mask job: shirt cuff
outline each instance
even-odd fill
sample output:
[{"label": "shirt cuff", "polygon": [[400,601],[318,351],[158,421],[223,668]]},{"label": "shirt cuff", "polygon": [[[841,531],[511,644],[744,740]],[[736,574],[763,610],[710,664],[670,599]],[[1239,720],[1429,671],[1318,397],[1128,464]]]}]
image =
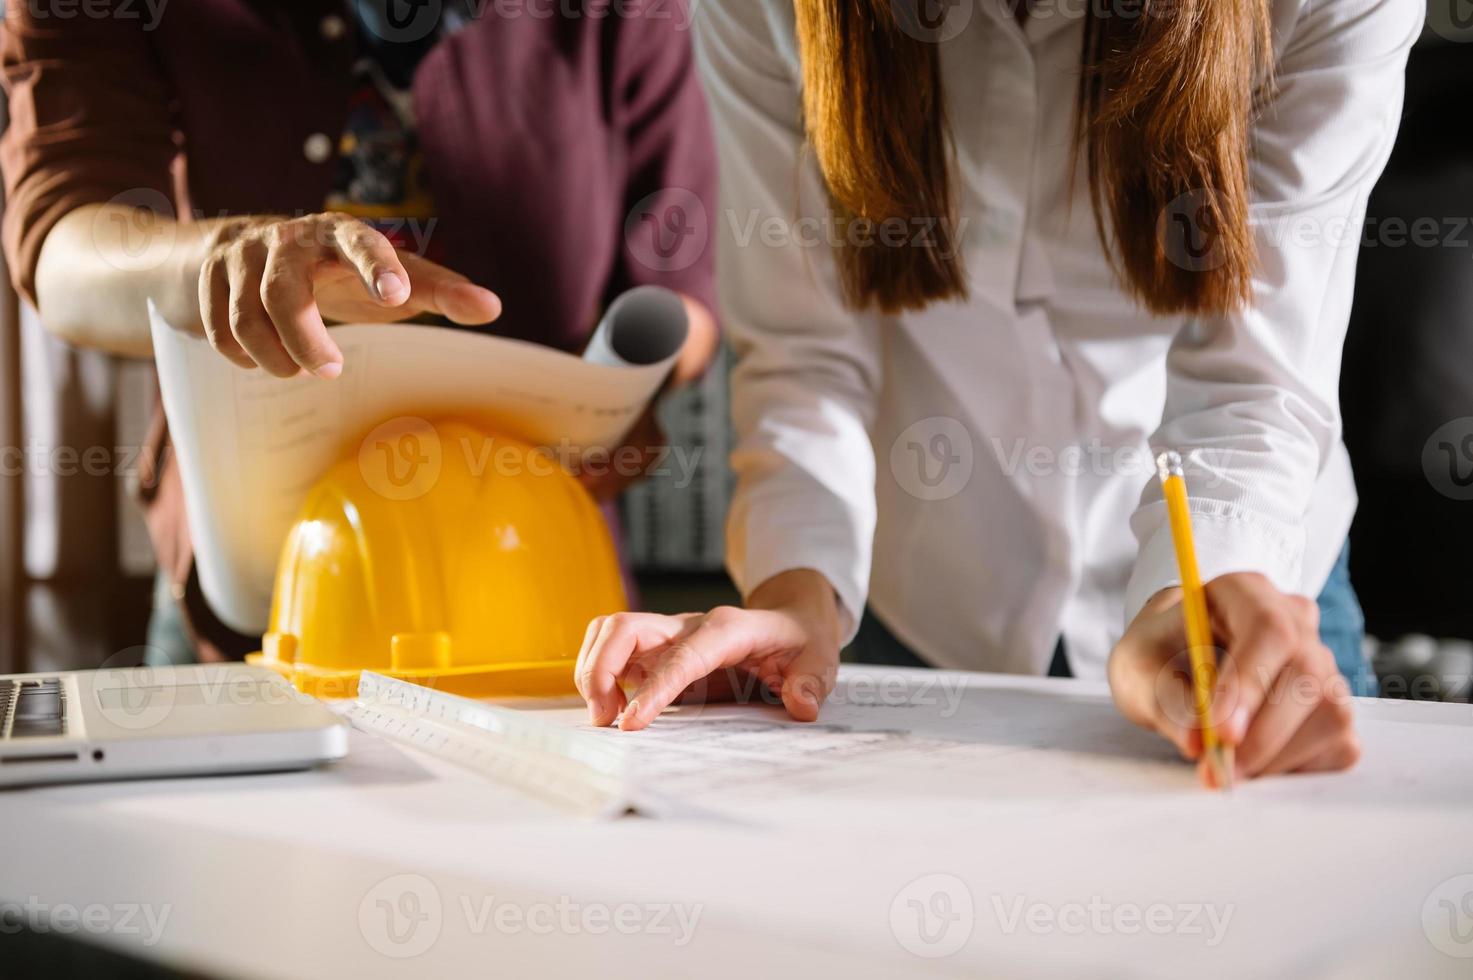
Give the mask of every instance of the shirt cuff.
[{"label": "shirt cuff", "polygon": [[[1200,576],[1204,584],[1224,574],[1250,571],[1265,575],[1282,593],[1299,593],[1303,583],[1302,569],[1305,535],[1302,528],[1280,528],[1242,517],[1199,511],[1194,500],[1190,517]],[[1156,502],[1140,509],[1135,519],[1156,525],[1142,546],[1126,590],[1125,623],[1127,628],[1149,599],[1163,589],[1181,584],[1174,546],[1164,503]]]}]

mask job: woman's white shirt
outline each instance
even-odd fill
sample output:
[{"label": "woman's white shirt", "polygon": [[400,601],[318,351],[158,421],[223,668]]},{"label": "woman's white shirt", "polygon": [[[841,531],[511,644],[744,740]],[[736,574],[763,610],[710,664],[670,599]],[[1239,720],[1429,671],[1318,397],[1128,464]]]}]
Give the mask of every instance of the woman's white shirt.
[{"label": "woman's white shirt", "polygon": [[[998,0],[957,0],[941,30],[942,67],[953,139],[967,299],[896,316],[850,312],[840,299],[830,241],[841,234],[801,129],[799,71],[791,0],[701,0],[694,6],[697,49],[710,99],[721,163],[721,211],[708,220],[717,250],[721,312],[738,359],[732,380],[738,485],[728,525],[728,563],[743,593],[783,570],[811,567],[827,576],[854,626],[867,601],[899,638],[938,667],[1042,673],[1061,634],[1077,676],[1101,677],[1109,650],[1148,596],[1178,581],[1150,447],[1184,453],[1202,575],[1258,570],[1285,591],[1317,595],[1342,547],[1356,501],[1342,442],[1337,386],[1363,210],[1397,134],[1406,52],[1422,27],[1420,0],[1275,0],[1276,89],[1254,125],[1251,179],[1259,262],[1250,307],[1231,316],[1152,317],[1124,294],[1097,236],[1084,171],[1071,157],[1084,0],[1041,4],[1022,28]],[[1198,211],[1189,195],[1162,216],[1188,234],[1188,261],[1213,262],[1211,239],[1192,225]],[[879,233],[925,235],[931,227],[920,219]]]}]

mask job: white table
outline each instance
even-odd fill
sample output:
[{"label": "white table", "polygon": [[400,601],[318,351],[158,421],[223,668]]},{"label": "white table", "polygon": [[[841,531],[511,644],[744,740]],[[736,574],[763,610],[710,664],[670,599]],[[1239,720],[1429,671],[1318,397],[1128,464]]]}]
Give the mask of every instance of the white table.
[{"label": "white table", "polygon": [[[797,793],[741,789],[746,805],[725,817],[580,823],[420,754],[356,732],[345,763],[308,773],[42,788],[0,795],[0,901],[15,915],[159,962],[230,976],[284,978],[411,976],[856,976],[1465,977],[1473,975],[1473,876],[1473,831],[1473,707],[1386,701],[1358,705],[1365,757],[1352,773],[1258,781],[1225,798],[1196,789],[1191,772],[1155,738],[1120,721],[1098,683],[949,673],[845,668],[839,696],[822,719],[864,729],[894,721],[883,699],[905,696],[919,750],[872,771],[855,761]],[[696,711],[695,723],[772,710],[730,706]]]}]

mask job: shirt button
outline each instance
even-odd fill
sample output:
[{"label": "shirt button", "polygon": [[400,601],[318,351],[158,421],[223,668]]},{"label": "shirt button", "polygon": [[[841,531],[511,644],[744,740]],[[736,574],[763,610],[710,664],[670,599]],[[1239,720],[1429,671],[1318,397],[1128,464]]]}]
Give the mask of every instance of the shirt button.
[{"label": "shirt button", "polygon": [[304,141],[303,150],[306,159],[313,163],[323,163],[331,156],[332,150],[331,141],[326,134],[318,132],[312,134]]},{"label": "shirt button", "polygon": [[323,38],[329,41],[336,41],[343,37],[346,32],[346,25],[342,17],[335,15],[327,15],[320,21],[320,31]]}]

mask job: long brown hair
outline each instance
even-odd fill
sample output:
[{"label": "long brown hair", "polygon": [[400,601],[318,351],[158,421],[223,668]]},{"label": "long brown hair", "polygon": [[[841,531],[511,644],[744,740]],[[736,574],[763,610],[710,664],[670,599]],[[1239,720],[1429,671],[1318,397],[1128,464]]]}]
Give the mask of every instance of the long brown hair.
[{"label": "long brown hair", "polygon": [[[1126,290],[1153,313],[1226,312],[1248,300],[1256,255],[1248,218],[1248,145],[1255,94],[1266,81],[1270,42],[1267,0],[1088,0],[1076,108],[1077,148],[1085,161],[1096,225]],[[936,221],[929,235],[849,240],[837,251],[841,284],[850,305],[893,312],[966,295],[949,167],[952,154],[937,42],[918,29],[912,6],[927,0],[795,0],[802,70],[804,127],[836,208],[845,220],[869,225],[927,217]]]}]

